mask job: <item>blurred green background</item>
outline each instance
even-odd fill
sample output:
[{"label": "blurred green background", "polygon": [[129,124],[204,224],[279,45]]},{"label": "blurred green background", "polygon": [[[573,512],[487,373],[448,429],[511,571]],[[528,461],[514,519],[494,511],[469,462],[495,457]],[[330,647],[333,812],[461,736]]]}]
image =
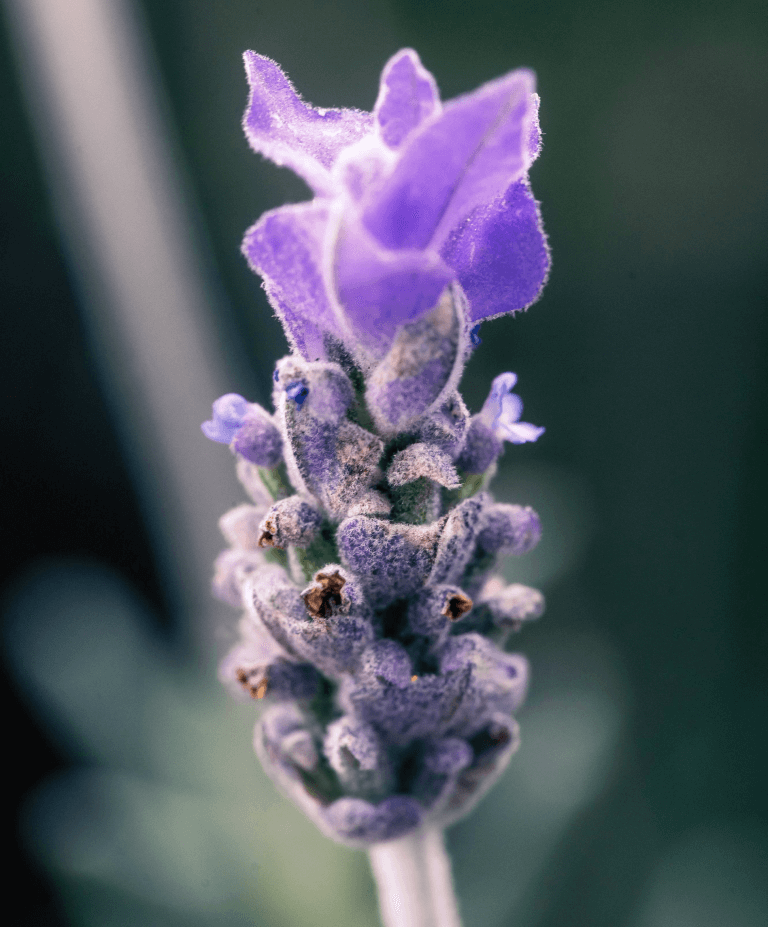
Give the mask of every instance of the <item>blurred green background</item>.
[{"label": "blurred green background", "polygon": [[[251,154],[239,128],[247,93],[240,55],[248,47],[278,60],[307,100],[322,106],[373,107],[381,66],[398,47],[415,47],[448,99],[521,64],[537,72],[545,149],[530,173],[553,251],[553,274],[541,300],[527,314],[487,323],[462,385],[468,405],[477,412],[495,373],[515,370],[529,421],[548,426],[539,444],[506,451],[496,496],[537,506],[546,532],[540,549],[508,574],[545,589],[548,613],[517,642],[533,663],[532,696],[520,715],[524,745],[499,787],[448,836],[467,927],[758,927],[768,922],[768,789],[765,577],[767,506],[766,280],[768,267],[768,22],[762,3],[505,2],[444,0],[280,0],[146,0],[140,6],[158,68],[165,108],[229,314],[249,359],[250,380],[229,385],[266,404],[273,361],[286,352],[283,335],[238,251],[243,231],[263,210],[308,196],[300,180]],[[16,862],[10,891],[22,905],[21,925],[212,927],[376,924],[373,890],[363,856],[326,843],[272,790],[249,752],[253,710],[228,704],[208,669],[192,661],[103,395],[30,128],[6,31],[2,37],[2,351],[3,515],[8,717]]]}]

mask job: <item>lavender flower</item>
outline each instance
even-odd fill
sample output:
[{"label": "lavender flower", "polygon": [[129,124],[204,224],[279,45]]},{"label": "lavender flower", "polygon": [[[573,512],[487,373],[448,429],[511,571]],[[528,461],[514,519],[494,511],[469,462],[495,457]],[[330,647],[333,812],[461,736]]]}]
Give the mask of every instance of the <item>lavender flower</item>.
[{"label": "lavender flower", "polygon": [[309,360],[332,358],[339,339],[364,368],[381,361],[404,326],[433,311],[450,282],[459,282],[468,300],[456,308],[462,341],[481,320],[528,307],[540,294],[550,263],[536,202],[530,191],[526,172],[539,153],[538,100],[531,71],[517,70],[464,96],[442,105],[435,83],[412,49],[397,53],[384,68],[373,114],[347,110],[317,110],[303,103],[275,63],[250,51],[245,56],[251,95],[243,126],[253,149],[298,172],[316,193],[314,201],[268,211],[247,233],[242,247],[253,269],[263,277],[265,288],[295,350]]},{"label": "lavender flower", "polygon": [[273,379],[274,415],[232,393],[217,400],[203,433],[234,451],[241,481],[253,502],[224,515],[220,527],[231,547],[217,559],[214,593],[244,609],[239,641],[223,664],[222,675],[233,688],[269,705],[256,730],[255,747],[268,773],[330,837],[352,846],[368,846],[401,837],[426,823],[439,828],[464,814],[498,777],[518,744],[514,714],[526,694],[527,661],[497,646],[507,635],[544,611],[541,593],[518,584],[507,586],[494,573],[501,556],[522,556],[538,542],[541,525],[532,509],[495,502],[484,489],[504,444],[536,441],[545,429],[524,422],[512,372],[496,377],[481,413],[471,417],[456,389],[482,320],[525,308],[540,295],[550,257],[526,173],[539,152],[538,103],[530,71],[515,71],[445,105],[415,52],[406,48],[386,63],[373,113],[316,109],[303,102],[275,63],[250,51],[244,55],[251,94],[243,125],[252,148],[304,177],[315,198],[268,212],[246,233],[243,248],[285,329],[293,352],[278,363]]}]

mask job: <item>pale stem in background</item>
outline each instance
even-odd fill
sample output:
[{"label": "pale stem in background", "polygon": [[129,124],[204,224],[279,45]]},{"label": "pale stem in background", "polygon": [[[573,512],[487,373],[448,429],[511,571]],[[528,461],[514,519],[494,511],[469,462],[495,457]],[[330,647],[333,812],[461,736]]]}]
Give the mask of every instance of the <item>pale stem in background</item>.
[{"label": "pale stem in background", "polygon": [[219,546],[216,529],[217,517],[239,496],[233,476],[223,474],[217,454],[200,438],[199,423],[214,397],[225,391],[230,382],[222,351],[220,297],[203,271],[206,256],[193,234],[194,224],[160,108],[152,61],[136,12],[127,0],[5,0],[21,76],[70,264],[73,268],[101,376],[139,493],[174,606],[202,644],[211,638],[214,626],[209,588],[210,564]]}]

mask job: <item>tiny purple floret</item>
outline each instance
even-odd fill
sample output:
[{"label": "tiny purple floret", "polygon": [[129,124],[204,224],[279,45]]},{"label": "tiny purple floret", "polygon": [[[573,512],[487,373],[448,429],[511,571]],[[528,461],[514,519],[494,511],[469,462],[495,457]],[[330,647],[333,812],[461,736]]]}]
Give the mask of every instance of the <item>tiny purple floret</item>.
[{"label": "tiny purple floret", "polygon": [[515,444],[534,442],[544,433],[545,428],[519,421],[523,408],[521,397],[511,391],[517,381],[517,374],[509,372],[497,376],[494,380],[489,394],[480,415],[485,425],[494,433],[497,438]]},{"label": "tiny purple floret", "polygon": [[248,404],[242,396],[231,392],[222,396],[213,403],[213,415],[212,419],[203,423],[201,429],[207,438],[218,443],[230,444],[244,420]]}]

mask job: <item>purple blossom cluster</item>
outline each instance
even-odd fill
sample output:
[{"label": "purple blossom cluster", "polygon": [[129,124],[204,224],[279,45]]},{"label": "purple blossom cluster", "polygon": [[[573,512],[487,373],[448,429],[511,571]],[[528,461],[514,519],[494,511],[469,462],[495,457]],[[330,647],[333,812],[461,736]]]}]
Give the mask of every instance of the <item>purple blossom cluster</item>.
[{"label": "purple blossom cluster", "polygon": [[222,676],[235,693],[267,705],[255,732],[255,748],[271,778],[333,839],[358,847],[402,836],[426,822],[442,826],[462,816],[497,778],[519,743],[514,713],[526,695],[526,659],[505,649],[507,637],[544,610],[538,590],[503,582],[496,572],[501,557],[523,555],[540,540],[539,519],[531,508],[495,502],[487,489],[504,444],[535,441],[544,430],[524,421],[512,372],[496,377],[481,412],[471,415],[456,388],[483,319],[525,308],[539,296],[550,260],[527,170],[539,151],[538,104],[530,71],[515,71],[451,102],[441,103],[435,82],[412,50],[402,50],[385,65],[374,112],[316,109],[303,102],[276,63],[249,51],[245,58],[251,94],[243,125],[252,148],[301,175],[315,192],[312,201],[271,210],[247,232],[242,249],[259,275],[293,349],[274,369],[272,413],[234,393],[218,399],[204,435],[231,447],[249,502],[225,514],[219,524],[229,546],[217,559],[213,592],[243,612],[238,642],[222,664]]}]

